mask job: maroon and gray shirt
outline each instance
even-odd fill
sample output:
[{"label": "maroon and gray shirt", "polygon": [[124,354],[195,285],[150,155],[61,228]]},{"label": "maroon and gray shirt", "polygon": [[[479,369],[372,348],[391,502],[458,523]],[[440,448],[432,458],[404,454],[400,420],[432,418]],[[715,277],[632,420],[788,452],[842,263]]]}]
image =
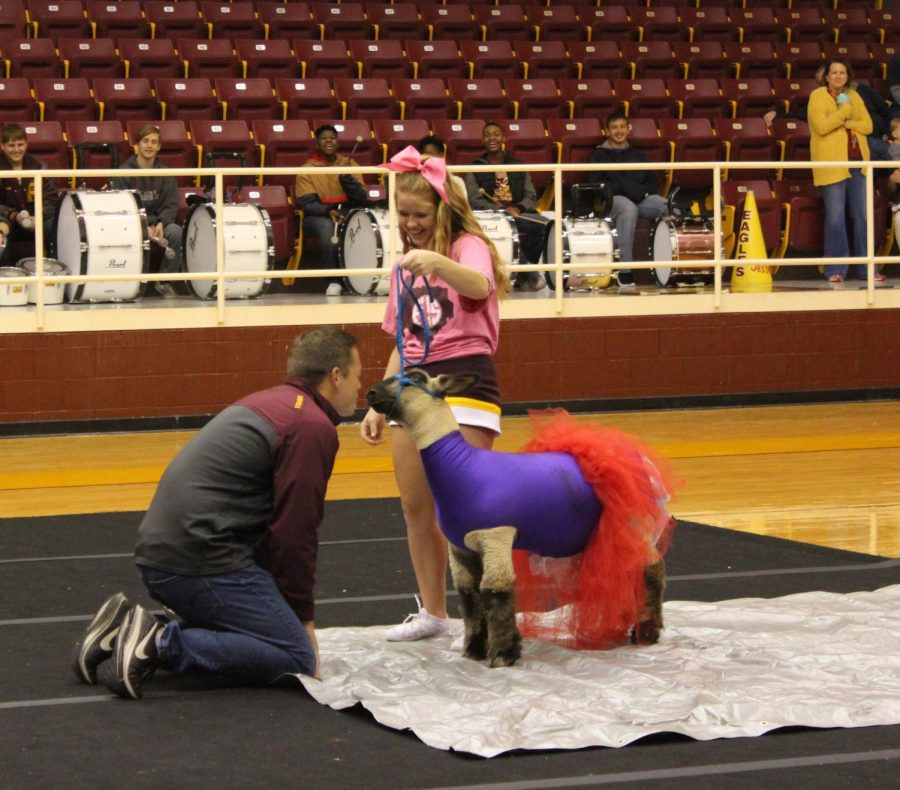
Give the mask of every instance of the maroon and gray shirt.
[{"label": "maroon and gray shirt", "polygon": [[337,425],[341,419],[329,402],[303,381],[289,377],[284,384],[252,394],[221,411],[180,451],[166,469],[138,531],[136,564],[188,576],[224,574],[265,559],[277,585],[302,622],[312,621],[319,524],[323,516],[326,489],[338,447]]}]

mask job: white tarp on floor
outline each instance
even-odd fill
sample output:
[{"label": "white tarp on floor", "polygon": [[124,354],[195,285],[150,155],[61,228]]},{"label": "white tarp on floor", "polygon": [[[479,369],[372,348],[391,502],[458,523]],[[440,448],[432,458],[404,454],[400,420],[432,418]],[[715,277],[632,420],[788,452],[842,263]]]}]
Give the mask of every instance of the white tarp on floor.
[{"label": "white tarp on floor", "polygon": [[651,733],[674,732],[702,740],[724,737],[754,736],[782,726],[851,727],[900,723],[900,584],[876,591],[843,595],[815,592],[774,599],[739,599],[711,603],[672,601],[665,603],[666,627],[659,645],[599,652],[573,651],[534,641],[525,641],[522,661],[514,667],[493,669],[449,649],[454,635],[461,633],[461,621],[454,621],[453,636],[414,643],[387,643],[383,627],[323,629],[317,633],[323,662],[323,681],[302,678],[306,690],[318,701],[338,710],[360,703],[382,724],[397,729],[411,729],[425,744],[489,757],[512,749],[571,749],[592,746],[620,747]]}]

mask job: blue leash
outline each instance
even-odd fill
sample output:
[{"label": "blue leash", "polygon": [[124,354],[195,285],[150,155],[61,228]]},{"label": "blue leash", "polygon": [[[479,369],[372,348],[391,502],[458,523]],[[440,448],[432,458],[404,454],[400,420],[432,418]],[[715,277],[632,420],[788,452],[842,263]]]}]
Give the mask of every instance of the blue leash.
[{"label": "blue leash", "polygon": [[[409,280],[404,279],[401,267],[397,266],[395,271],[397,291],[397,315],[395,341],[399,354],[402,372],[409,367],[424,364],[429,354],[430,349],[431,335],[424,309],[415,296],[413,288],[416,276],[411,276]],[[405,310],[406,301],[411,298],[420,316],[424,340],[424,351],[421,359],[415,362],[406,357],[403,350],[403,328],[402,321]],[[423,277],[428,294],[429,302],[434,300],[431,286],[427,278]]]}]

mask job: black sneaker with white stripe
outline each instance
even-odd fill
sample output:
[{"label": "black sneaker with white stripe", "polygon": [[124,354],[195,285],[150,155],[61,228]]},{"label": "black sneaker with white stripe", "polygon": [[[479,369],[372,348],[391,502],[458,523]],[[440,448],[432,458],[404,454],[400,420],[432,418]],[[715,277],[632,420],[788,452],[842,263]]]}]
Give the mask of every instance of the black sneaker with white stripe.
[{"label": "black sneaker with white stripe", "polygon": [[97,684],[97,666],[112,655],[120,625],[131,605],[123,593],[119,592],[109,597],[94,616],[84,633],[75,645],[72,658],[72,668],[77,678],[87,684]]},{"label": "black sneaker with white stripe", "polygon": [[156,668],[157,652],[155,637],[163,625],[139,605],[127,612],[121,624],[115,650],[111,659],[100,666],[98,676],[110,691],[121,697],[137,699],[142,698],[142,683],[151,677]]}]

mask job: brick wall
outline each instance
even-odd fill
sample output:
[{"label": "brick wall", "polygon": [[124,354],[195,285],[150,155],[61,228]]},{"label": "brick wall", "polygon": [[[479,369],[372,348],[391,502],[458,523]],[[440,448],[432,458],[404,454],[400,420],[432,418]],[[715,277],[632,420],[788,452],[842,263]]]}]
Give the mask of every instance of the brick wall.
[{"label": "brick wall", "polygon": [[[508,404],[613,399],[897,388],[900,384],[900,310],[872,310],[503,321],[498,359],[503,397]],[[237,328],[12,335],[0,335],[0,423],[183,416],[213,413],[248,392],[277,383],[283,375],[287,346],[302,327]],[[393,342],[376,325],[349,327],[359,337],[366,385],[380,378]]]}]

